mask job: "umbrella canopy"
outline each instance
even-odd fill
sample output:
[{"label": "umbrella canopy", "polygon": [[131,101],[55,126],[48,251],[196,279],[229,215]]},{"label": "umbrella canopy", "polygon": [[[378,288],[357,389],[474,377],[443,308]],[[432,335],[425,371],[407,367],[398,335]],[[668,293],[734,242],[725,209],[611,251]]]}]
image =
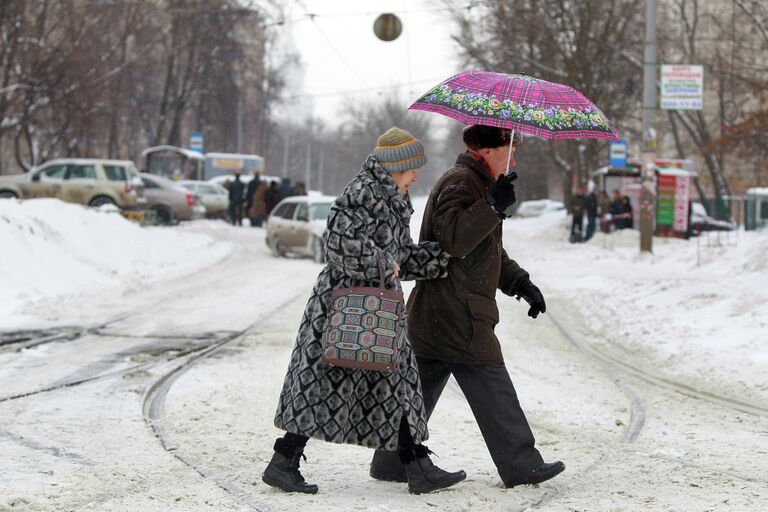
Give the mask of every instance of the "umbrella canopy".
[{"label": "umbrella canopy", "polygon": [[459,73],[437,85],[411,105],[409,109],[436,112],[466,124],[477,124],[511,129],[552,140],[584,138],[601,139],[618,141],[618,133],[603,113],[588,99],[578,91],[566,85],[547,81],[525,75],[507,74],[479,70]]}]

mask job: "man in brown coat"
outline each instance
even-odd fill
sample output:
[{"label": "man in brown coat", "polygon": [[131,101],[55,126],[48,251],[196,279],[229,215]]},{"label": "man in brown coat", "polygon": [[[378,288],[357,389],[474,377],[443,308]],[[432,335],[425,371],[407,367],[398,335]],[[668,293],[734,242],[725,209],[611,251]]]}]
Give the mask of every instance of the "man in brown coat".
[{"label": "man in brown coat", "polygon": [[[477,125],[465,127],[463,139],[468,151],[459,155],[455,165],[438,181],[428,200],[421,229],[420,241],[437,241],[446,252],[452,255],[446,280],[418,281],[408,301],[408,333],[417,357],[427,414],[431,414],[450,376],[454,376],[469,403],[493,460],[506,487],[539,483],[558,475],[565,467],[562,462],[545,463],[535,446],[535,440],[521,407],[504,362],[500,344],[494,332],[499,316],[495,298],[497,288],[507,295],[525,298],[530,307],[528,315],[534,318],[546,311],[545,301],[539,289],[530,281],[528,273],[509,257],[503,247],[501,225],[506,209],[515,202],[514,185],[517,173],[506,174],[507,169],[515,165],[514,152],[521,139],[511,140],[511,130]],[[395,454],[377,450],[371,465],[371,477],[384,480],[401,480],[405,474]]]}]

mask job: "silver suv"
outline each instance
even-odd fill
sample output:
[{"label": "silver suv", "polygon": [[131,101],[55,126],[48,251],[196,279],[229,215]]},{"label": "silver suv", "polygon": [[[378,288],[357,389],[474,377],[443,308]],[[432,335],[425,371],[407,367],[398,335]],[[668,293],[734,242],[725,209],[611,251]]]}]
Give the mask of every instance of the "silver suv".
[{"label": "silver suv", "polygon": [[142,183],[137,169],[133,161],[121,160],[66,158],[49,161],[22,175],[0,176],[0,198],[19,198],[23,199],[47,197],[60,199],[64,201],[92,206],[100,206],[106,204],[113,204],[124,209],[143,208],[145,203]]}]

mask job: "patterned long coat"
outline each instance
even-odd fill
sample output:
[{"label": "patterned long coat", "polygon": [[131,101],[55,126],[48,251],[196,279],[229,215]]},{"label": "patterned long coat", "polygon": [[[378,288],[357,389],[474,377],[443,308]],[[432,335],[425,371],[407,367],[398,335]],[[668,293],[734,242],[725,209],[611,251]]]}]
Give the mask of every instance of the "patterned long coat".
[{"label": "patterned long coat", "polygon": [[380,254],[385,260],[385,274],[392,288],[401,289],[398,279],[392,279],[395,261],[400,265],[399,279],[439,279],[447,275],[448,261],[436,241],[414,244],[411,238],[409,224],[413,209],[407,196],[403,197],[389,175],[371,155],[332,206],[324,236],[327,264],[320,273],[305,311],[284,383],[275,419],[276,427],[293,433],[337,443],[349,443],[377,449],[396,450],[401,417],[406,418],[414,442],[419,443],[428,438],[427,423],[417,365],[410,343],[406,338],[400,353],[397,372],[379,372],[329,366],[321,361],[321,336],[327,320],[327,309],[333,289],[354,286],[356,281],[377,281],[379,271],[377,263]]}]

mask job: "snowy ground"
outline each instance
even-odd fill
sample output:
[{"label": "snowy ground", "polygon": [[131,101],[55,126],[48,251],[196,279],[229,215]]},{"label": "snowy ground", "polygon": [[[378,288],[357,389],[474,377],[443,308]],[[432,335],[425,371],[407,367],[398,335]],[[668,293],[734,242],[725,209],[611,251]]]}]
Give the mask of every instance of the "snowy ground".
[{"label": "snowy ground", "polygon": [[768,318],[768,234],[742,233],[727,240],[703,240],[698,267],[696,241],[654,240],[654,256],[639,256],[636,231],[598,236],[588,244],[567,244],[566,219],[558,215],[505,222],[505,248],[528,271],[547,297],[548,313],[536,321],[525,317],[526,306],[499,295],[501,322],[497,328],[510,372],[546,460],[564,459],[567,472],[537,488],[502,489],[468,406],[454,384],[443,396],[430,424],[432,448],[441,467],[467,470],[468,480],[446,491],[418,497],[409,495],[404,485],[372,481],[367,475],[370,450],[312,441],[303,474],[322,489],[317,496],[284,495],[259,481],[278,430],[272,426],[272,416],[302,311],[320,266],[302,258],[275,259],[267,252],[263,231],[204,221],[171,228],[138,228],[115,215],[44,201],[0,201],[0,452],[0,510],[231,510],[394,511],[545,510],[549,511],[706,510],[763,511],[768,480],[768,350],[765,343]]}]

